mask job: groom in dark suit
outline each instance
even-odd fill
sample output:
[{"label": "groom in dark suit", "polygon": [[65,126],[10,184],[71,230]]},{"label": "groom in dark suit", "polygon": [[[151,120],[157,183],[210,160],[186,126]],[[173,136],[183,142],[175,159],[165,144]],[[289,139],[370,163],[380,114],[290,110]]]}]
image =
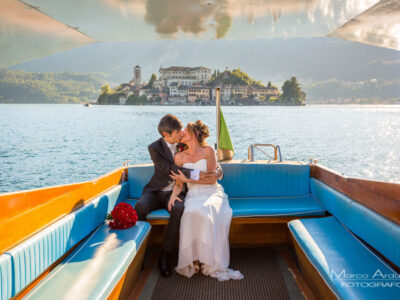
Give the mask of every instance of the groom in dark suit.
[{"label": "groom in dark suit", "polygon": [[[182,136],[182,124],[176,116],[168,114],[161,119],[158,126],[158,131],[162,137],[147,147],[154,165],[154,173],[151,179],[143,190],[143,194],[136,204],[135,208],[137,212],[139,220],[145,221],[148,214],[152,211],[162,208],[168,209],[168,204],[174,185],[174,181],[170,178],[171,172],[178,173],[178,170],[182,171],[185,176],[204,184],[211,184],[216,182],[222,175],[222,171],[219,167],[217,171],[201,172],[180,167],[174,164],[174,156],[177,151],[177,145],[180,141]],[[171,275],[171,265],[170,263],[175,244],[179,234],[180,223],[184,208],[184,200],[186,193],[185,188],[179,196],[182,201],[176,201],[170,211],[170,218],[166,230],[159,262],[160,272],[162,276],[167,276]]]}]

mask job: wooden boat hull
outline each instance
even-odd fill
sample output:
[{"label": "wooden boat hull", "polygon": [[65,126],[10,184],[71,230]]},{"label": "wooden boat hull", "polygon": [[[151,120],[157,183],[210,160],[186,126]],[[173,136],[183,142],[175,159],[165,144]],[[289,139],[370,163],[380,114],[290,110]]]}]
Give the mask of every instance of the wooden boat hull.
[{"label": "wooden boat hull", "polygon": [[[127,201],[135,201],[128,198],[140,197],[141,191],[140,185],[146,182],[145,176],[151,176],[152,165],[139,165],[119,168],[95,180],[91,181],[61,186],[4,194],[0,195],[0,247],[1,253],[5,252],[33,236],[44,228],[91,202],[94,198],[119,185],[131,186],[134,190],[133,194],[128,197]],[[247,185],[251,184],[247,180],[253,176],[251,172],[258,172],[264,168],[277,171],[281,167],[291,170],[292,166],[299,169],[309,168],[308,173],[298,174],[305,180],[316,179],[339,192],[347,196],[396,224],[400,224],[400,184],[350,178],[340,175],[329,169],[319,165],[312,164],[308,166],[293,162],[262,162],[232,161],[221,165],[224,169],[229,171],[235,180],[244,180]],[[320,282],[316,278],[317,274],[298,245],[292,243],[293,239],[288,229],[287,223],[298,218],[324,218],[327,214],[303,215],[258,215],[238,216],[234,217],[231,222],[230,243],[232,247],[287,246],[295,248],[305,278],[309,283],[316,296],[329,299],[334,295],[329,292],[329,287],[319,284],[315,286],[311,282]],[[109,296],[110,299],[127,299],[139,275],[148,239],[135,257],[132,264],[126,271]],[[152,218],[147,221],[153,226],[148,241],[148,245],[157,245],[161,244],[168,219],[162,219]],[[278,171],[278,173],[270,173],[271,180],[279,180],[269,187],[273,190],[277,184],[284,183],[283,190],[292,184],[299,184],[289,178],[285,179],[288,173]],[[234,184],[225,181],[226,190],[229,196],[236,192],[239,198],[258,187],[246,187],[248,191],[243,192]],[[49,267],[18,296],[22,297],[37,283],[53,270],[61,262],[58,260]],[[263,201],[275,201],[273,194],[262,197],[257,194],[253,194]],[[231,172],[240,172],[241,169],[246,170],[244,175],[236,174]],[[138,179],[142,183],[138,184],[133,181]],[[264,187],[260,192],[269,192]],[[255,181],[260,180],[257,174]],[[297,195],[289,195],[290,198]],[[10,232],[9,228],[15,229]]]}]

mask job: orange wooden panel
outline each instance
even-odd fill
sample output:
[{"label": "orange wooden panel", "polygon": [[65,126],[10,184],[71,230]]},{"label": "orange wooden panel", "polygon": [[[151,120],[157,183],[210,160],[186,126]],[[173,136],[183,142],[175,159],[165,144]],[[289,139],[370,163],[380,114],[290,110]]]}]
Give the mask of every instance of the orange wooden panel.
[{"label": "orange wooden panel", "polygon": [[231,247],[252,247],[269,246],[282,245],[287,243],[288,235],[288,229],[286,223],[263,223],[257,224],[232,224],[230,228],[229,240]]},{"label": "orange wooden panel", "polygon": [[[52,187],[36,190],[11,193],[0,195],[0,201],[2,209],[3,218],[0,219],[0,254],[17,244],[45,226],[75,210],[89,201],[93,198],[111,187],[120,183],[124,168],[119,168],[92,181],[69,185],[64,186]],[[9,208],[11,212],[3,212]]]},{"label": "orange wooden panel", "polygon": [[85,184],[89,184],[86,182],[67,185],[51,187],[49,188],[42,188],[33,190],[8,193],[4,194],[0,194],[0,222],[4,220],[19,214],[29,209],[44,203],[56,197],[62,196],[64,194],[80,188]]},{"label": "orange wooden panel", "polygon": [[333,171],[319,165],[311,165],[311,176],[321,181],[358,202],[366,206],[389,219],[398,224],[400,224],[400,184],[387,182],[369,180],[354,178],[348,178],[340,175]]}]

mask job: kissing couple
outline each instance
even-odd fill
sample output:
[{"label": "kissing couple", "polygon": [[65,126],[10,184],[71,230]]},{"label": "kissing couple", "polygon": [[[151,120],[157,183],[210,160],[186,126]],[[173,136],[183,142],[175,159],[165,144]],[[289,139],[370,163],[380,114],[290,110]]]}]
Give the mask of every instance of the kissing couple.
[{"label": "kissing couple", "polygon": [[[179,274],[190,277],[199,272],[222,281],[233,279],[242,279],[243,275],[238,271],[229,269],[230,250],[229,245],[229,232],[232,215],[232,210],[229,205],[228,198],[222,187],[216,182],[223,177],[223,171],[217,162],[214,149],[205,142],[209,134],[209,128],[201,121],[189,122],[184,130],[181,122],[176,116],[169,114],[160,119],[158,130],[162,137],[147,147],[154,165],[154,174],[143,190],[143,194],[135,206],[139,220],[145,221],[148,214],[153,211],[162,208],[168,209],[170,216],[163,242],[159,263],[160,272],[162,276],[170,276],[172,264],[174,246],[179,235],[179,254],[178,265],[174,268]],[[178,152],[177,145],[181,143],[185,144],[184,150]]]}]

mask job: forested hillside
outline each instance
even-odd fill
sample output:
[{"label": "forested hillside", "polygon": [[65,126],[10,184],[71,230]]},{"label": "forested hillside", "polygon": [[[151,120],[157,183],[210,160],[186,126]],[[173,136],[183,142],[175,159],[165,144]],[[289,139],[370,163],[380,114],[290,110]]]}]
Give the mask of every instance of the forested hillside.
[{"label": "forested hillside", "polygon": [[0,69],[0,103],[75,103],[93,101],[97,99],[101,87],[105,82],[106,75],[100,73],[83,74],[68,72],[49,73],[35,72],[27,72],[15,70]]}]

